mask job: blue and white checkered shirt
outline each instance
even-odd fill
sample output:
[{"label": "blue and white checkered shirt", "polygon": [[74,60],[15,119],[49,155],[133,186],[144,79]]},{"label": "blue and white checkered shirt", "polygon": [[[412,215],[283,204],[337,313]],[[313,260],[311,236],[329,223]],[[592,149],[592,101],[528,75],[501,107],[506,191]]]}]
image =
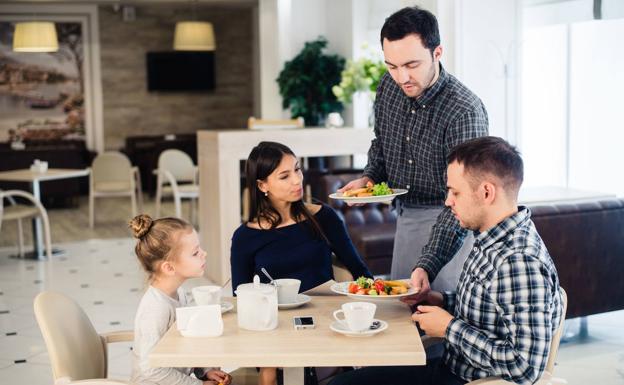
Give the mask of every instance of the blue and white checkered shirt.
[{"label": "blue and white checkered shirt", "polygon": [[547,363],[551,339],[562,317],[562,297],[556,269],[550,256],[530,217],[529,208],[519,207],[519,211],[486,232],[475,234],[475,242],[472,250],[462,269],[456,293],[445,293],[445,306],[454,316],[446,331],[446,351],[443,359],[452,372],[467,381],[493,376],[499,376],[508,381],[520,384],[532,384],[539,379]]},{"label": "blue and white checkered shirt", "polygon": [[[387,72],[383,77],[378,88],[375,104],[375,135],[368,153],[368,163],[363,173],[377,183],[387,181],[391,187],[408,189],[409,193],[399,198],[405,204],[415,206],[443,206],[447,192],[446,183],[447,156],[453,147],[470,139],[488,135],[488,116],[482,101],[455,77],[447,73],[440,63],[440,73],[436,82],[417,99],[408,97]],[[462,245],[465,234],[448,208],[444,208],[432,230],[428,244],[422,250],[415,250],[415,253],[422,253],[417,265],[427,271],[429,280],[433,281],[440,270],[452,258]]]}]

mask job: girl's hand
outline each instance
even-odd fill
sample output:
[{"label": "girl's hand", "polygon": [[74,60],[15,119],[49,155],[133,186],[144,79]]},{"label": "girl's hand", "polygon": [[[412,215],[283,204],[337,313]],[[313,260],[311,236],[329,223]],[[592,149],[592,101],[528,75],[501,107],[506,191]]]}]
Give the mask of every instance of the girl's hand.
[{"label": "girl's hand", "polygon": [[214,369],[207,372],[205,377],[210,381],[205,381],[203,385],[228,385],[231,383],[232,379],[231,375],[223,371]]}]

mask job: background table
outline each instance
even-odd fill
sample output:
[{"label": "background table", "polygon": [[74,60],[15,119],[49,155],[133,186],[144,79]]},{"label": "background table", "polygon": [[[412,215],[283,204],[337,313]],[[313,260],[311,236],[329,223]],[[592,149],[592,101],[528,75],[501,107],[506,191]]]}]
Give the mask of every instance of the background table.
[{"label": "background table", "polygon": [[[332,313],[344,303],[354,301],[347,296],[313,296],[311,302],[299,308],[279,311],[279,327],[271,331],[258,332],[239,329],[235,309],[223,315],[224,331],[222,336],[214,338],[198,338],[182,337],[174,324],[157,345],[149,356],[150,365],[158,367],[206,367],[210,366],[245,367],[285,367],[285,385],[303,385],[303,366],[375,366],[424,365],[426,361],[425,352],[417,329],[411,320],[409,308],[397,300],[373,302],[378,306],[375,317],[389,323],[388,329],[370,337],[348,337],[332,331],[329,327],[334,320]],[[295,316],[314,316],[316,329],[294,330],[292,318]],[[225,299],[234,303],[236,299]]]},{"label": "background table", "polygon": [[[48,169],[45,173],[33,172],[28,169],[16,170],[0,172],[0,180],[4,181],[21,182],[27,182],[31,183],[31,187],[32,193],[37,200],[41,201],[40,190],[40,182],[44,181],[80,177],[87,176],[89,173],[88,169]],[[25,253],[25,259],[36,259],[41,260],[45,259],[45,251],[43,245],[41,220],[38,216],[33,219],[33,239],[34,251]],[[52,252],[57,254],[61,252],[57,249]]]}]

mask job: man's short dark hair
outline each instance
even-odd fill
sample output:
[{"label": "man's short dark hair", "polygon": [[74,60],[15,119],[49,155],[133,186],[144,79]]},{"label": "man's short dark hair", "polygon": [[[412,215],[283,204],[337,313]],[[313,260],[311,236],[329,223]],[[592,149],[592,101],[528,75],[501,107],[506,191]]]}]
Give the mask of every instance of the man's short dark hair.
[{"label": "man's short dark hair", "polygon": [[433,53],[433,50],[440,45],[440,37],[437,19],[432,13],[416,6],[411,7],[406,7],[396,12],[387,18],[381,30],[380,39],[383,49],[383,42],[385,38],[391,41],[399,40],[411,34],[417,34],[421,38],[423,45]]},{"label": "man's short dark hair", "polygon": [[464,172],[469,173],[474,181],[473,187],[480,183],[484,174],[492,174],[502,181],[504,189],[517,198],[517,194],[523,181],[523,161],[518,150],[513,146],[501,138],[492,136],[486,136],[470,140],[456,146],[452,149],[447,158],[448,165],[456,161],[460,164],[464,166]]}]

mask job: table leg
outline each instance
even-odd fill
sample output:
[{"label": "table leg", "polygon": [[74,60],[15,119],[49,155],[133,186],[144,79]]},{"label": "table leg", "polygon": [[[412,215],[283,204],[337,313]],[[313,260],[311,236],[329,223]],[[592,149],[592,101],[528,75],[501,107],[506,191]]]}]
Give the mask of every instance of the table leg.
[{"label": "table leg", "polygon": [[284,370],[284,385],[304,385],[304,367],[286,367],[282,370]]},{"label": "table leg", "polygon": [[[45,252],[43,244],[42,223],[41,218],[38,216],[32,220],[33,230],[34,259],[43,260],[45,259]],[[38,180],[34,180],[32,183],[32,192],[34,197],[40,202],[40,186]]]}]

